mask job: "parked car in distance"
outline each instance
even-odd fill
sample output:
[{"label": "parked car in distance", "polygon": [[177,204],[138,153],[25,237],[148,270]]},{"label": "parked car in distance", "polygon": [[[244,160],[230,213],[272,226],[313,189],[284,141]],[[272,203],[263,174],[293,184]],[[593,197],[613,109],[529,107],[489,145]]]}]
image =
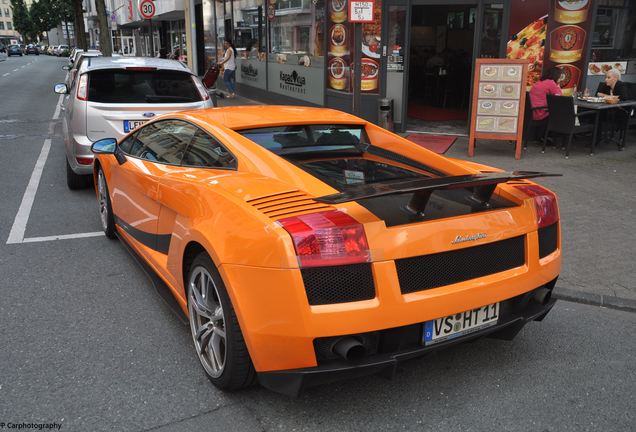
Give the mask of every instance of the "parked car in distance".
[{"label": "parked car in distance", "polygon": [[[211,383],[224,390],[239,390],[255,381],[272,390],[293,395],[317,384],[376,373],[391,376],[401,362],[484,336],[510,340],[529,322],[542,320],[557,301],[551,295],[560,271],[562,258],[559,211],[556,194],[529,180],[551,174],[535,172],[506,172],[480,164],[441,156],[363,119],[331,109],[275,106],[238,106],[166,114],[118,140],[112,138],[94,142],[94,175],[102,227],[107,236],[125,241],[169,289],[190,324],[193,350]],[[510,366],[509,357],[533,355],[522,342],[505,347],[484,342],[478,349],[490,350],[491,370],[478,373],[495,374]],[[454,374],[453,368],[440,368],[435,374]],[[536,335],[529,329],[523,341]],[[536,337],[546,340],[545,328]]]},{"label": "parked car in distance", "polygon": [[39,50],[37,46],[32,44],[28,44],[30,45],[27,45],[25,52],[26,55],[34,54],[35,55],[39,55]]},{"label": "parked car in distance", "polygon": [[102,56],[101,52],[97,50],[90,50],[84,51],[79,49],[74,52],[74,56],[69,59],[69,64],[62,67],[67,73],[65,80],[65,84],[70,88],[73,82],[76,75],[77,71],[81,66],[82,62],[91,57],[95,57]]},{"label": "parked car in distance", "polygon": [[10,57],[11,56],[22,56],[23,54],[21,49],[19,45],[10,45],[8,49],[7,55]]},{"label": "parked car in distance", "polygon": [[69,51],[69,47],[68,45],[60,44],[62,45],[58,45],[54,50],[54,55],[58,56],[58,57],[63,55],[64,53]]},{"label": "parked car in distance", "polygon": [[88,184],[92,173],[93,154],[90,149],[92,143],[104,137],[120,137],[138,127],[157,115],[176,111],[206,108],[213,106],[209,95],[199,78],[183,64],[177,61],[153,58],[117,57],[87,57],[81,64],[71,84],[60,83],[55,86],[55,93],[66,94],[63,104],[63,131],[67,161],[66,167],[67,184],[70,189],[77,189]]}]

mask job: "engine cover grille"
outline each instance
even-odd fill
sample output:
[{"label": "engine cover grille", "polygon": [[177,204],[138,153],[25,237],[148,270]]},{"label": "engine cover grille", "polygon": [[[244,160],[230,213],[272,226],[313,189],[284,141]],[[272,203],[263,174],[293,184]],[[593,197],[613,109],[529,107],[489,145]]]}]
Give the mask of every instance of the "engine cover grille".
[{"label": "engine cover grille", "polygon": [[524,265],[525,261],[525,249],[524,245],[525,235],[483,245],[465,248],[457,250],[396,260],[395,262],[402,294],[410,293],[443,286],[477,278],[507,270]]},{"label": "engine cover grille", "polygon": [[375,289],[371,267],[370,263],[323,267],[305,268],[301,271],[308,299],[310,305],[322,305],[349,302],[372,299],[375,297]]},{"label": "engine cover grille", "polygon": [[539,254],[540,258],[543,258],[554,252],[557,248],[558,222],[551,225],[543,228],[538,229],[539,247]]}]

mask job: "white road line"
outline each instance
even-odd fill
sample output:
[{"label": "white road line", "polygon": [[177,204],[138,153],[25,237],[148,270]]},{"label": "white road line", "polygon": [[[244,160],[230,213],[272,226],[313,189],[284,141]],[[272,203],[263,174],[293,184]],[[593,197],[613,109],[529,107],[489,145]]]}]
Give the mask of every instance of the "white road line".
[{"label": "white road line", "polygon": [[30,243],[51,241],[73,239],[81,238],[98,237],[103,236],[105,232],[89,232],[85,233],[80,233],[64,235],[59,235],[39,237],[24,238],[21,243]]},{"label": "white road line", "polygon": [[40,154],[28,184],[8,238],[7,244],[21,243],[23,241],[27,223],[33,204],[44,166],[50,150],[51,144],[51,138],[46,138]]},{"label": "white road line", "polygon": [[[6,244],[14,244],[23,242],[27,224],[41,178],[44,166],[50,150],[51,144],[51,138],[47,138],[44,142],[41,152],[36,163],[19,208]],[[56,109],[52,119],[55,120],[59,117],[60,105],[63,95],[60,95]]]},{"label": "white road line", "polygon": [[63,98],[64,95],[61,94],[59,97],[55,112],[52,118],[52,120],[57,120],[59,117],[60,112],[61,108],[61,105]]},{"label": "white road line", "polygon": [[15,72],[16,72],[20,69],[18,68],[17,68],[12,71]]},{"label": "white road line", "polygon": [[10,73],[5,73],[4,75],[3,73],[3,77],[10,75]]}]

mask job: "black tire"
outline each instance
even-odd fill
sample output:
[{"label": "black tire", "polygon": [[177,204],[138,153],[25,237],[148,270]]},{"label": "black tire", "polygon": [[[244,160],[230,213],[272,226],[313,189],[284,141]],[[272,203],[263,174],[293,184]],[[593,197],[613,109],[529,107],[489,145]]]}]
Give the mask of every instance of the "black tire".
[{"label": "black tire", "polygon": [[[200,253],[191,264],[186,283],[186,291],[188,302],[190,328],[197,355],[204,370],[211,382],[220,389],[230,391],[237,390],[247,387],[253,383],[255,378],[255,371],[240,328],[236,314],[221,277],[207,253]],[[201,329],[207,324],[208,329],[215,327],[225,333],[223,367],[214,372],[214,363],[219,364],[212,358],[219,359],[210,351],[215,332],[210,330],[209,341],[202,343],[197,341],[197,329]],[[197,283],[206,280],[208,276],[211,283],[207,284],[207,293],[205,297],[197,296],[204,301],[207,310],[214,315],[220,314],[222,319],[209,319],[198,313],[198,309],[194,305],[195,301],[192,290],[198,291]],[[219,303],[221,308],[220,313],[218,309]],[[208,319],[207,323],[200,321]],[[215,326],[211,325],[214,320]]]},{"label": "black tire", "polygon": [[91,176],[81,175],[74,173],[67,159],[66,162],[66,173],[67,185],[69,189],[73,190],[77,190],[88,187],[89,182]]},{"label": "black tire", "polygon": [[97,174],[97,183],[100,217],[101,224],[106,237],[113,239],[117,239],[114,217],[106,179],[102,169],[98,167]]}]

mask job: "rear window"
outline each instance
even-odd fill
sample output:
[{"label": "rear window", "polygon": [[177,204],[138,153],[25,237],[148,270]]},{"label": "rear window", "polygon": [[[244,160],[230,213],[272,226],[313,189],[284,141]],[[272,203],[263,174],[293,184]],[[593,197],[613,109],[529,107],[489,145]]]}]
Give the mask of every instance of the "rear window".
[{"label": "rear window", "polygon": [[245,130],[238,130],[240,134],[277,154],[285,154],[291,152],[320,148],[327,149],[331,147],[350,147],[355,148],[360,145],[364,145],[368,142],[363,125],[326,125],[298,125],[271,127]]},{"label": "rear window", "polygon": [[93,102],[110,103],[185,103],[201,101],[201,97],[192,79],[190,74],[176,71],[160,70],[145,71],[133,70],[100,70],[91,72],[89,78],[89,87],[88,100]]}]

